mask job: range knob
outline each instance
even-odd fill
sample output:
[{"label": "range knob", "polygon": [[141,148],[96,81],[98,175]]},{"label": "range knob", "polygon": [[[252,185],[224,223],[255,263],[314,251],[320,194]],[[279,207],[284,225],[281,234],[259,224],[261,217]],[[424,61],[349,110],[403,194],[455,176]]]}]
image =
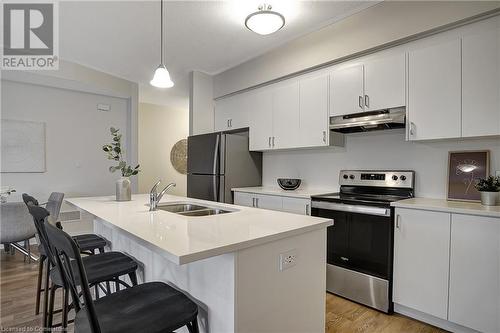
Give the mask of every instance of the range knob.
[{"label": "range knob", "polygon": [[355,177],[355,176],[351,174],[349,177],[352,181]]},{"label": "range knob", "polygon": [[404,181],[408,178],[404,175],[401,175],[400,178],[403,182]]},{"label": "range knob", "polygon": [[398,180],[398,176],[397,175],[393,175],[392,178],[392,180],[397,181]]},{"label": "range knob", "polygon": [[347,174],[344,174],[343,177],[344,179],[348,179],[349,178]]}]

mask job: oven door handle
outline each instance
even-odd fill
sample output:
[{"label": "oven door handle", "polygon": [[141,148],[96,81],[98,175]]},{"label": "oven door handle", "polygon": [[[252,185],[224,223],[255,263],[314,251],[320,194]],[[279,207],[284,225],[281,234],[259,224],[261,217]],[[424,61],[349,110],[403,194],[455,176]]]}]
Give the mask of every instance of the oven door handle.
[{"label": "oven door handle", "polygon": [[312,207],[322,209],[339,211],[355,213],[371,215],[383,216],[387,216],[387,217],[391,216],[391,210],[387,208],[376,207],[359,205],[353,205],[340,203],[336,203],[320,201],[312,201]]}]

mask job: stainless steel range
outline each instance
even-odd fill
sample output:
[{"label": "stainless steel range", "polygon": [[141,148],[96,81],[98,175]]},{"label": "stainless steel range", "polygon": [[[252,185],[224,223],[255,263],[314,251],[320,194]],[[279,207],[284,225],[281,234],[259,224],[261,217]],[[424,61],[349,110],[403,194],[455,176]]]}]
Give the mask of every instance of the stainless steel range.
[{"label": "stainless steel range", "polygon": [[345,170],[340,172],[340,192],[336,193],[312,196],[312,204],[311,215],[334,219],[334,226],[329,227],[327,233],[327,291],[388,313],[392,312],[393,308],[392,297],[394,210],[390,205],[393,201],[414,197],[414,185],[415,175],[414,171],[389,170],[377,171]]}]

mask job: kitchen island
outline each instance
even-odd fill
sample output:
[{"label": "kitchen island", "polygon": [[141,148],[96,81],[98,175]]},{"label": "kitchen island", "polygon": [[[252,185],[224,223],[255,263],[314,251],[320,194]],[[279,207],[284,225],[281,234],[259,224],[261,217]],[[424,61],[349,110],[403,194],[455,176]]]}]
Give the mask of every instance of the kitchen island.
[{"label": "kitchen island", "polygon": [[110,249],[127,253],[135,258],[140,264],[139,281],[164,281],[185,292],[200,306],[199,323],[201,332],[324,332],[325,318],[326,260],[326,227],[333,224],[332,220],[192,199],[183,197],[166,195],[159,204],[188,203],[228,210],[229,213],[205,216],[188,216],[162,210],[149,212],[149,195],[133,195],[132,201],[116,202],[113,197],[70,198],[67,202],[94,216],[94,232],[108,239]]}]

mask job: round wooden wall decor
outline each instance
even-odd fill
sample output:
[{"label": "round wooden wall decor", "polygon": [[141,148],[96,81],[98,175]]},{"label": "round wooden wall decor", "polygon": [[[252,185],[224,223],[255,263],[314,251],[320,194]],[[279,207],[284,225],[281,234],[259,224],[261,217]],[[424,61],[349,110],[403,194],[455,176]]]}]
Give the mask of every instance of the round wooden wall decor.
[{"label": "round wooden wall decor", "polygon": [[187,139],[183,139],[175,143],[171,150],[170,157],[171,163],[176,171],[182,174],[187,174]]}]

